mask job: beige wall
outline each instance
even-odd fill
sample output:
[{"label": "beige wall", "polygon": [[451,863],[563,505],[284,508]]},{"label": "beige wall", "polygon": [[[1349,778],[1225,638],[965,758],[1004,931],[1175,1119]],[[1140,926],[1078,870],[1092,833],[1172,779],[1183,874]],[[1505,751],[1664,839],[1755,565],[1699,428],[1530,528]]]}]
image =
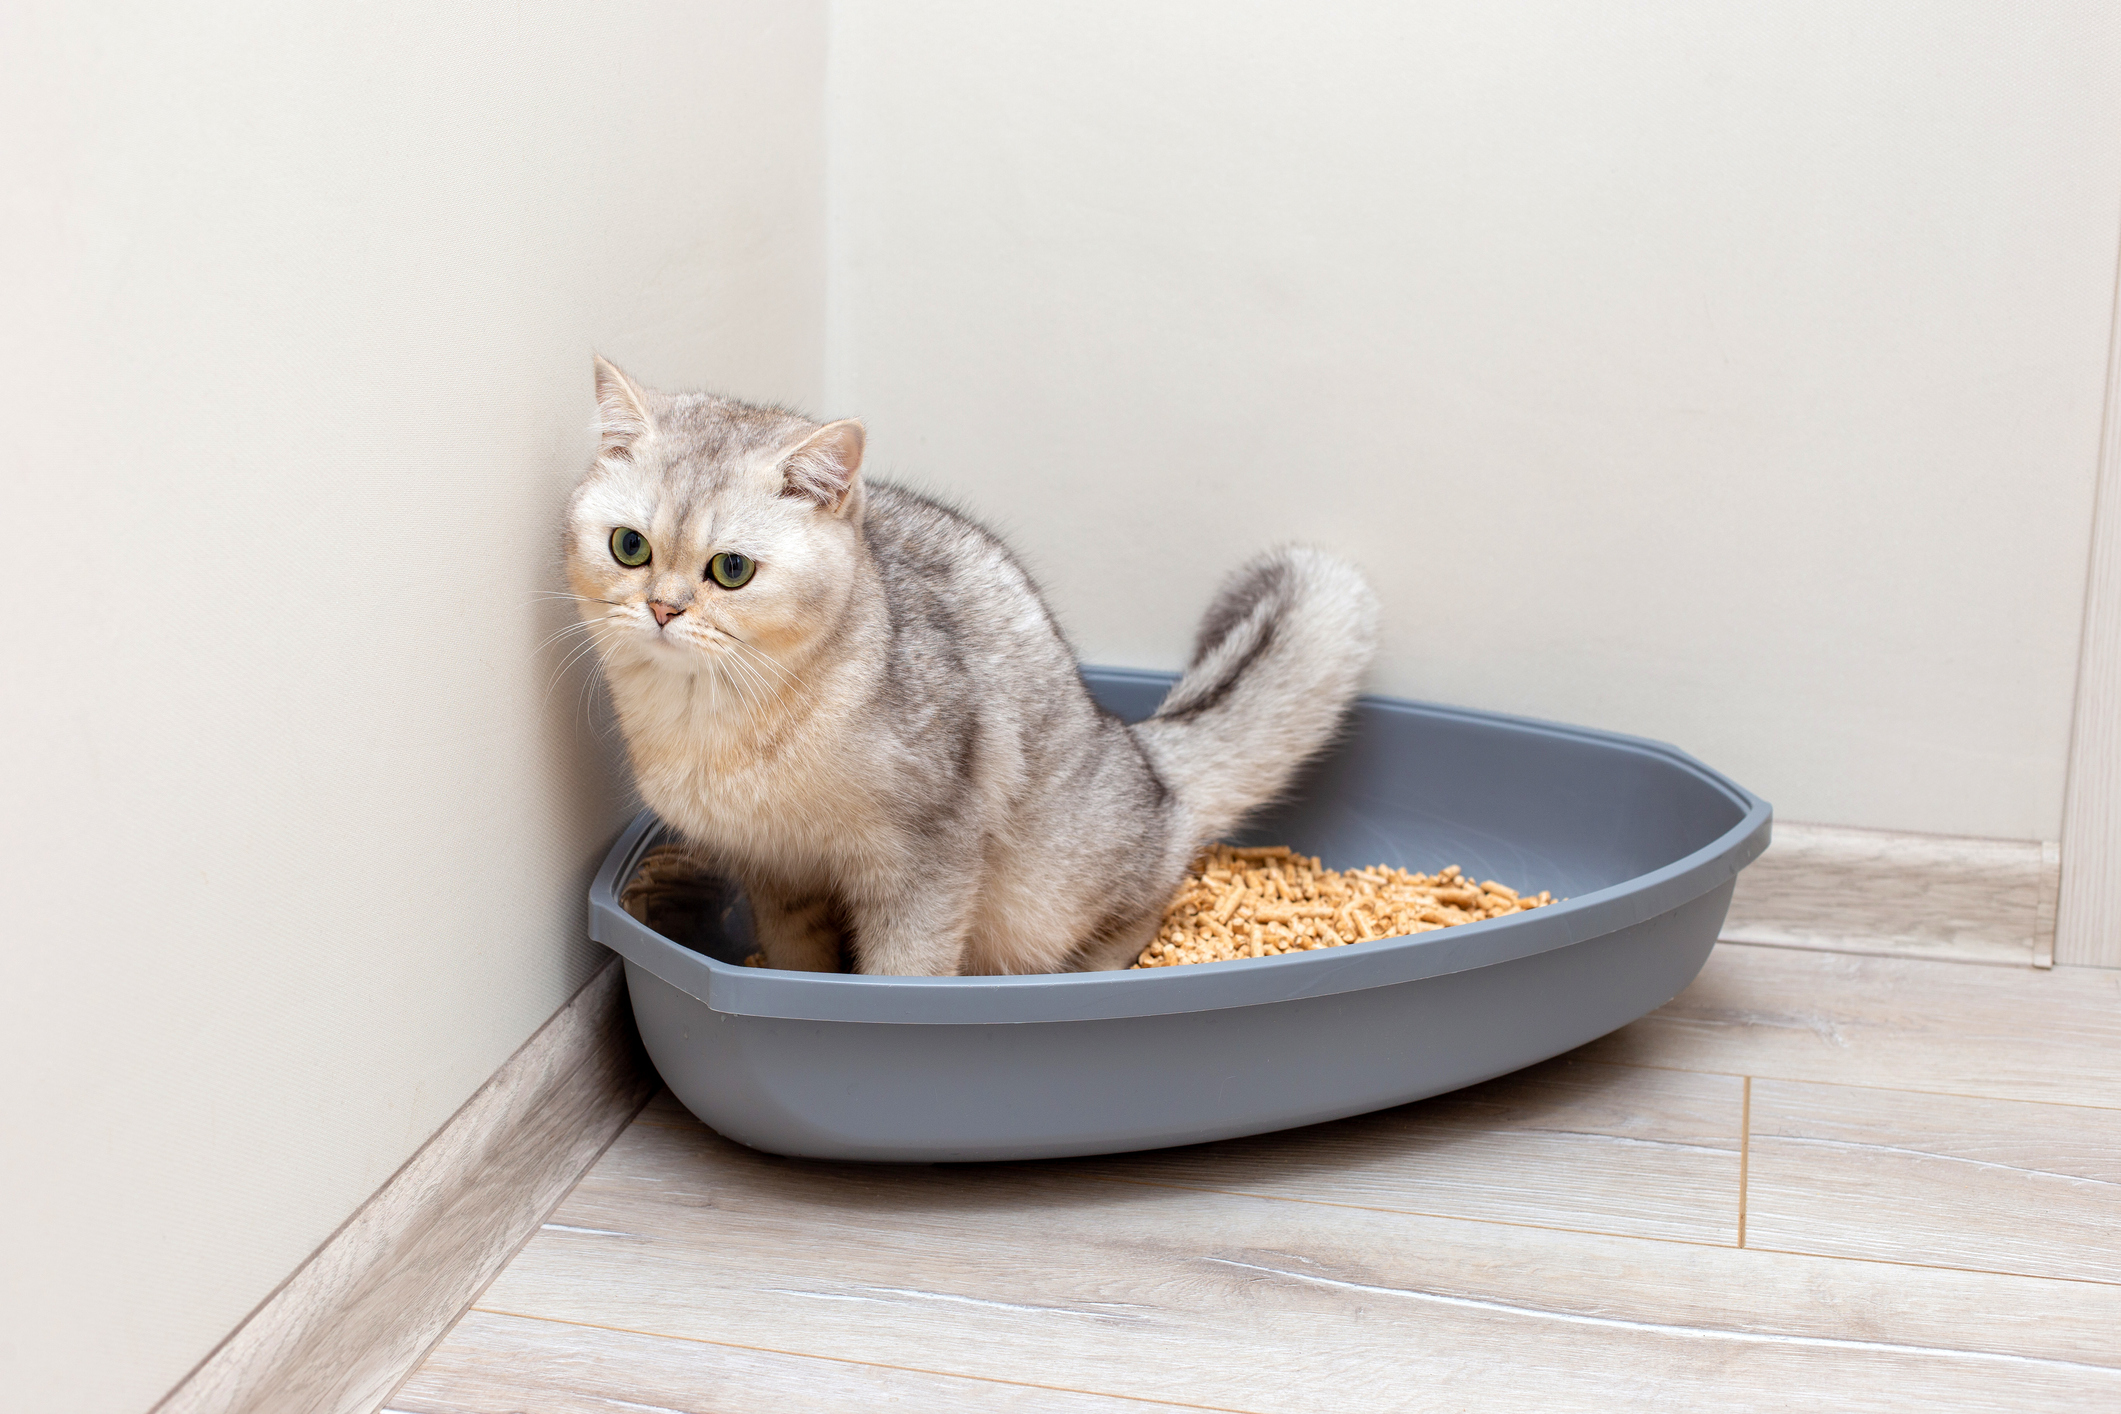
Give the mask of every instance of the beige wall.
[{"label": "beige wall", "polygon": [[2059,823],[2121,200],[2121,32],[2106,4],[1611,6],[1566,0],[1515,6],[1091,4],[1036,7],[856,0],[834,11],[831,411],[869,418],[873,456],[982,510],[1024,549],[1090,659],[1175,666],[1216,576],[1254,548],[1290,535],[1344,548],[1368,566],[1389,605],[1380,689],[1672,739],[1771,797],[1788,819],[2052,840]]},{"label": "beige wall", "polygon": [[586,451],[592,347],[654,378],[815,402],[821,373],[823,3],[580,5],[6,7],[0,22],[0,391],[9,550],[0,707],[6,986],[1,991],[0,1406],[87,1414],[143,1411],[304,1258],[552,1012],[595,962],[579,922],[587,873],[626,807],[623,783],[545,637],[568,616],[536,591],[555,586],[555,516]]}]

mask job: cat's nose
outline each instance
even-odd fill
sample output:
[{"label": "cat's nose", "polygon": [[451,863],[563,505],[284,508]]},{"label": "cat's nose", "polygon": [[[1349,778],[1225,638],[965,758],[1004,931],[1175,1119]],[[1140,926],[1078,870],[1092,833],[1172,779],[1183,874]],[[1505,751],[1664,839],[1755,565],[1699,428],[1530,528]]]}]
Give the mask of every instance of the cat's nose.
[{"label": "cat's nose", "polygon": [[672,619],[684,612],[684,607],[670,604],[660,600],[650,601],[649,607],[659,627],[665,626]]}]

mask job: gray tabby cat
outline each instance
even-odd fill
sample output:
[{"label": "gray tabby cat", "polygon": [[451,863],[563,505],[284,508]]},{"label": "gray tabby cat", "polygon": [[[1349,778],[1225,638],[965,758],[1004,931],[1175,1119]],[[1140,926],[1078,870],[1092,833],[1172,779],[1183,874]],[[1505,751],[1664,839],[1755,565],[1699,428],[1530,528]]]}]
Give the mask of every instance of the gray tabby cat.
[{"label": "gray tabby cat", "polygon": [[601,358],[595,365],[600,453],[572,498],[564,540],[568,574],[601,660],[644,798],[690,845],[746,886],[768,966],[918,975],[1025,973],[1126,967],[1148,942],[1191,857],[1277,793],[1336,730],[1374,651],[1376,600],[1355,569],[1316,551],[1288,548],[1255,560],[1227,582],[1203,621],[1191,665],[1154,717],[1131,728],[1097,706],[1078,677],[1075,658],[1022,567],[991,534],[932,501],[861,477],[864,429],[706,395],[667,396],[639,387]]}]

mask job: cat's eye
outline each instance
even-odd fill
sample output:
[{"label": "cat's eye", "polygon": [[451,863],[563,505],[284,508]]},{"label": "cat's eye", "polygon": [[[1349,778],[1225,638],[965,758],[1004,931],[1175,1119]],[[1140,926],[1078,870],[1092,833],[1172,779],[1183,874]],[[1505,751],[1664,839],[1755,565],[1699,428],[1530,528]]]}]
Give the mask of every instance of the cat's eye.
[{"label": "cat's eye", "polygon": [[719,552],[711,558],[708,565],[709,575],[723,588],[732,590],[740,588],[750,581],[756,571],[756,562],[744,555],[732,552]]},{"label": "cat's eye", "polygon": [[610,540],[611,553],[617,562],[626,567],[638,567],[647,564],[652,556],[652,550],[647,538],[638,531],[628,527],[619,527],[613,531]]}]

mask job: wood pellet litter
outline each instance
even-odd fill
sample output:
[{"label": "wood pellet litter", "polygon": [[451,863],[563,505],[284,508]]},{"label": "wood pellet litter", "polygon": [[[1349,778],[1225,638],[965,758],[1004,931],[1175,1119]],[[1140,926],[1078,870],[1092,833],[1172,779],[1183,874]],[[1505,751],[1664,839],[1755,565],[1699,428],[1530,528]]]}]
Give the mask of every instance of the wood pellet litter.
[{"label": "wood pellet litter", "polygon": [[[1156,936],[1131,967],[1150,968],[1281,955],[1411,934],[1507,915],[1554,903],[1550,892],[1522,896],[1496,881],[1474,882],[1454,864],[1433,875],[1382,866],[1346,871],[1324,870],[1318,858],[1298,855],[1285,846],[1239,847],[1217,844],[1195,860],[1163,917]],[[621,905],[636,918],[666,935],[683,940],[706,936],[727,899],[725,887],[681,846],[664,845],[649,851],[620,894]],[[754,952],[744,964],[764,967],[764,958]]]},{"label": "wood pellet litter", "polygon": [[1503,916],[1554,903],[1550,892],[1524,896],[1496,881],[1474,882],[1455,864],[1433,875],[1382,866],[1346,871],[1325,870],[1317,857],[1300,856],[1284,846],[1242,848],[1217,844],[1194,862],[1152,940],[1132,966],[1146,968],[1274,956],[1412,934]]}]

